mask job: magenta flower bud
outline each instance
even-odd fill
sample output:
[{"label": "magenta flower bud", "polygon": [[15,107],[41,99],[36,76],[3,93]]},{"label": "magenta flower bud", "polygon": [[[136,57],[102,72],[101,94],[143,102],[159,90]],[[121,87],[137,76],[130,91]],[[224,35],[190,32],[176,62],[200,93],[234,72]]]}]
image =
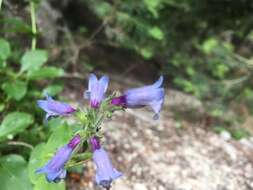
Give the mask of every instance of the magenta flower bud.
[{"label": "magenta flower bud", "polygon": [[58,101],[54,100],[48,95],[46,95],[47,99],[45,100],[39,100],[37,101],[37,105],[47,113],[46,116],[46,120],[47,120],[52,116],[56,116],[63,115],[63,116],[71,114],[77,110],[75,109],[69,105],[65,103]]},{"label": "magenta flower bud", "polygon": [[90,74],[89,78],[88,87],[88,91],[87,89],[84,93],[84,98],[90,100],[90,106],[94,108],[98,108],[100,105],[100,104],[104,98],[104,95],[108,87],[109,79],[107,76],[102,76],[99,81],[96,76],[94,74]]},{"label": "magenta flower bud", "polygon": [[127,106],[127,100],[125,95],[117,97],[116,97],[111,100],[111,104],[115,105],[119,105],[126,108]]},{"label": "magenta flower bud", "polygon": [[96,166],[96,173],[95,180],[97,184],[107,189],[108,190],[110,189],[112,181],[122,176],[122,173],[118,171],[113,167],[108,155],[104,149],[102,148],[101,148],[98,137],[93,137],[90,139],[90,143],[92,147],[93,153],[93,160]]},{"label": "magenta flower bud", "polygon": [[95,136],[91,138],[90,141],[90,142],[92,149],[93,152],[98,149],[100,149],[100,145],[99,138],[96,136]]},{"label": "magenta flower bud", "polygon": [[81,139],[80,135],[77,135],[73,137],[67,145],[65,145],[59,149],[52,159],[48,161],[48,163],[44,166],[43,167],[36,170],[36,173],[44,173],[46,174],[46,178],[48,182],[58,182],[62,179],[66,177],[66,170],[64,167],[71,157],[72,152],[81,141]]},{"label": "magenta flower bud", "polygon": [[71,148],[74,149],[75,149],[75,148],[81,141],[81,136],[78,134],[74,136],[67,145]]},{"label": "magenta flower bud", "polygon": [[124,92],[123,96],[117,97],[112,99],[111,104],[121,106],[127,108],[139,108],[145,106],[150,106],[153,110],[155,113],[155,119],[158,119],[160,111],[164,101],[164,90],[161,86],[163,82],[163,76],[161,76],[158,81],[151,85],[138,88],[130,89]]}]

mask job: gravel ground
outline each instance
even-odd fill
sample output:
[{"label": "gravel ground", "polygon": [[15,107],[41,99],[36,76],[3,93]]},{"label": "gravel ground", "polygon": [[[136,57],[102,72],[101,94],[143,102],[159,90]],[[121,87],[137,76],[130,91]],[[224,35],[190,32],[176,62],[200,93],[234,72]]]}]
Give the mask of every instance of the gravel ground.
[{"label": "gravel ground", "polygon": [[[253,139],[245,139],[241,141],[235,141],[230,138],[228,134],[216,134],[201,124],[204,122],[194,123],[186,121],[182,121],[182,128],[178,129],[178,123],[171,108],[171,101],[176,100],[173,98],[167,98],[160,118],[157,122],[152,120],[152,114],[148,109],[128,110],[123,113],[117,113],[110,121],[106,121],[102,126],[106,138],[103,139],[103,145],[107,149],[116,168],[122,172],[124,176],[113,183],[112,190],[253,190]],[[71,173],[68,181],[69,189],[74,190],[81,190],[101,189],[93,183],[94,169],[92,162],[88,162],[82,176]],[[167,97],[172,97],[168,92]]]}]

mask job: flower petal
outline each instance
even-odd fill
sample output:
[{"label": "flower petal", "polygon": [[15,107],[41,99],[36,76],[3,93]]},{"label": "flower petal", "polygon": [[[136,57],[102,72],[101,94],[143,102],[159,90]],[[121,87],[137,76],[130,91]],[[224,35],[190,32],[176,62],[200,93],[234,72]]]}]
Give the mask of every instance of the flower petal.
[{"label": "flower petal", "polygon": [[48,182],[56,182],[58,181],[54,181],[57,180],[58,177],[59,179],[59,177],[63,171],[62,170],[58,170],[60,171],[51,172],[46,175],[46,178]]},{"label": "flower petal", "polygon": [[149,86],[153,88],[157,88],[161,87],[162,83],[163,83],[164,77],[162,76],[160,76],[158,80],[152,85]]},{"label": "flower petal", "polygon": [[89,77],[89,79],[88,90],[87,90],[83,93],[83,97],[90,100],[90,103],[91,107],[96,108],[98,108],[101,102],[104,98],[104,95],[108,87],[109,79],[109,77],[107,76],[103,76],[98,80],[96,76],[94,74],[90,74]]},{"label": "flower petal", "polygon": [[143,88],[143,89],[133,93],[132,92],[127,94],[126,97],[127,107],[132,108],[133,108],[150,105],[150,103],[157,101],[159,101],[162,97],[163,99],[164,93],[164,89],[162,88],[154,89],[150,89],[148,90]]},{"label": "flower petal", "polygon": [[99,91],[102,91],[100,92],[105,93],[108,87],[109,81],[109,77],[107,76],[102,76],[99,81]]},{"label": "flower petal", "polygon": [[68,162],[71,157],[71,155],[76,146],[80,143],[81,139],[82,138],[78,135],[75,135],[69,142],[69,143],[58,149],[58,150],[54,156],[42,167],[36,170],[36,173],[44,173],[46,174],[46,178],[48,182],[57,182],[61,179],[66,177],[66,171],[64,168],[64,167],[67,161]]},{"label": "flower petal", "polygon": [[122,176],[123,174],[114,168],[113,167],[113,171],[114,171],[112,175],[112,179],[114,180]]},{"label": "flower petal", "polygon": [[37,103],[38,106],[42,109],[47,112],[51,112],[49,108],[48,107],[48,101],[46,100],[38,100]]},{"label": "flower petal", "polygon": [[106,151],[102,148],[99,149],[96,149],[93,153],[93,161],[95,162],[96,166],[96,183],[102,185],[102,186],[109,185],[112,181],[112,180],[116,179],[121,176],[123,175],[114,168],[113,167],[108,155]]},{"label": "flower petal", "polygon": [[133,93],[131,94],[138,93],[144,91],[149,91],[149,90],[158,88],[162,85],[163,81],[163,76],[160,76],[160,77],[154,84],[141,87],[137,88],[130,89],[124,92],[126,93],[123,94],[128,94]]},{"label": "flower petal", "polygon": [[88,90],[89,91],[93,91],[91,90],[95,87],[93,86],[97,86],[98,80],[95,74],[94,75],[93,73],[89,75]]}]

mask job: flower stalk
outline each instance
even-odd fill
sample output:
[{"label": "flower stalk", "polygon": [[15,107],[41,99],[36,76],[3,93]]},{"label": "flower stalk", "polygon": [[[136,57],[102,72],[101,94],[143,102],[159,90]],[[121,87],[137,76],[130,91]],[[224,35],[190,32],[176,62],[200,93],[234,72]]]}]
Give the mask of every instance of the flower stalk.
[{"label": "flower stalk", "polygon": [[32,37],[32,42],[31,49],[34,50],[36,49],[37,37],[37,33],[36,18],[35,3],[33,0],[30,0],[30,13],[31,21]]}]

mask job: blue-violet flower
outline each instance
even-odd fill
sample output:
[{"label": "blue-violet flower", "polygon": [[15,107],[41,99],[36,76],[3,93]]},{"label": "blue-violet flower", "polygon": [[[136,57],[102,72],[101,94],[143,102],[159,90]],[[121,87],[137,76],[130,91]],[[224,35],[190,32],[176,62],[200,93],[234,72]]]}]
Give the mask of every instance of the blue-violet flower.
[{"label": "blue-violet flower", "polygon": [[111,103],[114,105],[122,106],[126,108],[139,108],[145,106],[149,106],[152,108],[155,113],[154,119],[158,119],[160,111],[164,101],[164,90],[161,86],[163,82],[163,76],[159,76],[161,77],[152,85],[150,85],[138,88],[130,89],[124,92],[123,96],[117,97],[112,99]]},{"label": "blue-violet flower", "polygon": [[106,151],[100,146],[98,137],[93,137],[90,139],[90,143],[92,147],[93,153],[93,161],[95,162],[96,168],[96,174],[95,179],[97,184],[100,185],[108,190],[110,189],[112,181],[122,176],[122,173],[118,171],[113,167],[111,162]]},{"label": "blue-violet flower", "polygon": [[43,167],[36,170],[36,173],[44,173],[46,174],[46,178],[48,182],[58,182],[62,179],[66,177],[66,170],[64,167],[66,163],[70,158],[73,151],[77,145],[81,142],[81,138],[80,135],[76,135],[71,139],[69,143],[59,149],[52,159],[48,161],[48,163],[44,166]]},{"label": "blue-violet flower", "polygon": [[88,87],[88,91],[87,89],[84,93],[84,98],[89,99],[90,101],[90,106],[94,108],[98,108],[101,102],[104,98],[104,95],[107,89],[109,81],[109,77],[105,76],[103,76],[98,80],[96,76],[94,74],[90,74],[89,78]]},{"label": "blue-violet flower", "polygon": [[53,100],[53,98],[48,95],[46,95],[47,100],[39,100],[37,101],[37,105],[41,108],[46,112],[47,112],[46,116],[46,120],[50,118],[52,116],[64,115],[68,115],[76,111],[76,109],[75,109],[69,105],[65,103],[59,101]]}]

